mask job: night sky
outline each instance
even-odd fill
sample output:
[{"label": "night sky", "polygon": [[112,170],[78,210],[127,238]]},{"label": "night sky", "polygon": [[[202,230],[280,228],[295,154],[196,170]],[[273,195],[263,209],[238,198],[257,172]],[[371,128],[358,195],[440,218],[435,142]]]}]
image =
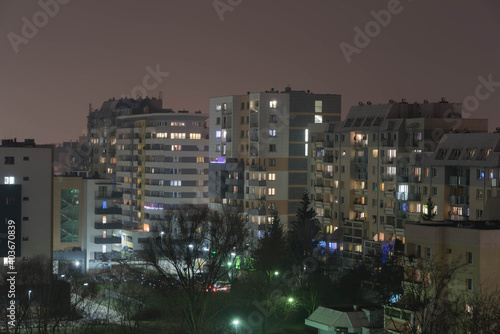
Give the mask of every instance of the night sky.
[{"label": "night sky", "polygon": [[[496,0],[421,0],[381,1],[323,0],[177,0],[139,1],[111,0],[107,1],[59,0],[67,4],[48,7],[51,15],[43,14],[39,1],[1,1],[0,6],[0,138],[35,138],[37,143],[54,143],[76,138],[85,133],[89,102],[96,108],[105,100],[145,89],[149,96],[157,96],[161,89],[166,108],[208,111],[209,97],[275,89],[283,90],[288,84],[295,90],[310,90],[315,93],[334,93],[342,95],[343,115],[358,101],[381,103],[406,98],[408,102],[428,100],[439,101],[443,96],[455,103],[476,95],[476,88],[480,83],[479,76],[499,83],[479,90],[482,97],[479,107],[470,117],[490,119],[490,130],[500,126],[500,2]],[[348,62],[340,47],[341,42],[355,47],[355,26],[364,32],[367,24],[372,29],[369,44],[357,48]],[[390,22],[383,27],[377,24],[371,11],[379,12],[389,7],[393,12],[390,16]],[[36,33],[28,28],[35,20],[38,24]],[[163,74],[146,77],[157,68]],[[51,4],[56,0],[41,0]],[[219,14],[213,4],[220,6]]]}]

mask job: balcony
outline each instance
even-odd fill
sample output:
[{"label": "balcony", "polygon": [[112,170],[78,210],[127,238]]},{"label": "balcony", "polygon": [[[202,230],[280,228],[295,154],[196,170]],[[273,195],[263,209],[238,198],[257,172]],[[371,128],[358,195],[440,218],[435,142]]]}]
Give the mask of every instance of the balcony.
[{"label": "balcony", "polygon": [[358,147],[359,149],[359,147],[363,148],[368,147],[368,141],[366,140],[355,140],[353,144],[354,147]]},{"label": "balcony", "polygon": [[419,193],[409,193],[408,196],[408,200],[411,201],[421,201],[421,194]]},{"label": "balcony", "polygon": [[361,164],[366,164],[368,163],[368,159],[367,156],[361,156],[359,157],[355,157],[354,159],[354,163]]},{"label": "balcony", "polygon": [[382,163],[384,164],[388,164],[390,165],[395,164],[396,159],[394,158],[386,158],[384,159],[383,159]]},{"label": "balcony", "polygon": [[455,214],[450,214],[450,220],[457,221],[467,221],[470,219],[468,218],[470,217],[461,215]]},{"label": "balcony", "polygon": [[266,167],[265,166],[255,165],[257,164],[253,164],[249,166],[252,171],[266,171]]},{"label": "balcony", "polygon": [[397,182],[406,183],[407,183],[409,178],[408,175],[398,175],[397,178]]},{"label": "balcony", "polygon": [[323,190],[324,194],[331,194],[332,192],[332,188],[330,187],[324,187]]},{"label": "balcony", "polygon": [[248,182],[249,186],[266,186],[266,181],[264,180],[249,180]]},{"label": "balcony", "polygon": [[121,237],[109,237],[105,238],[101,237],[95,237],[95,244],[114,244],[121,243]]},{"label": "balcony", "polygon": [[390,139],[382,139],[380,142],[381,146],[386,146],[390,147],[394,145],[394,140]]},{"label": "balcony", "polygon": [[357,196],[363,196],[363,189],[354,189],[354,195]]},{"label": "balcony", "polygon": [[116,260],[121,259],[121,252],[111,251],[113,252],[108,252],[104,253],[100,252],[95,252],[94,259],[97,260]]},{"label": "balcony", "polygon": [[393,207],[392,208],[388,207],[385,207],[384,210],[384,214],[386,215],[390,215],[394,216],[395,215],[395,211]]},{"label": "balcony", "polygon": [[467,177],[461,176],[450,176],[450,185],[455,186],[467,186],[469,182],[468,181]]},{"label": "balcony", "polygon": [[469,205],[469,203],[468,196],[450,196],[449,199],[450,205]]},{"label": "balcony", "polygon": [[395,197],[395,190],[386,190],[385,192],[384,190],[384,195],[386,198],[390,198],[394,199]]},{"label": "balcony", "polygon": [[366,212],[367,210],[367,205],[361,204],[354,204],[353,208],[355,212]]},{"label": "balcony", "polygon": [[394,226],[390,224],[385,224],[383,225],[385,232],[391,233],[394,233],[395,231]]},{"label": "balcony", "polygon": [[111,194],[98,194],[97,199],[101,200],[112,199],[118,199],[123,197],[123,193],[118,191],[112,191]]},{"label": "balcony", "polygon": [[409,178],[409,182],[416,183],[420,183],[421,181],[421,175],[410,175]]},{"label": "balcony", "polygon": [[248,214],[251,215],[258,216],[262,216],[266,215],[266,209],[264,208],[252,208],[248,210]]},{"label": "balcony", "polygon": [[96,222],[94,227],[97,229],[101,230],[104,229],[121,229],[123,228],[123,224],[120,222],[101,223]]},{"label": "balcony", "polygon": [[382,182],[383,181],[393,181],[394,179],[394,175],[392,174],[387,174],[385,173],[381,175]]},{"label": "balcony", "polygon": [[408,220],[411,221],[418,222],[420,219],[420,213],[413,212],[409,212],[407,215]]},{"label": "balcony", "polygon": [[367,179],[367,173],[365,172],[356,172],[358,173],[354,173],[354,176],[353,174],[355,180],[358,181],[366,181]]},{"label": "balcony", "polygon": [[404,192],[396,192],[396,199],[400,201],[407,201],[408,199],[408,193]]},{"label": "balcony", "polygon": [[119,207],[111,207],[109,208],[95,208],[95,214],[111,215],[112,214],[120,214],[122,213],[122,209]]},{"label": "balcony", "polygon": [[316,186],[314,187],[315,193],[323,193],[323,187],[321,186]]}]

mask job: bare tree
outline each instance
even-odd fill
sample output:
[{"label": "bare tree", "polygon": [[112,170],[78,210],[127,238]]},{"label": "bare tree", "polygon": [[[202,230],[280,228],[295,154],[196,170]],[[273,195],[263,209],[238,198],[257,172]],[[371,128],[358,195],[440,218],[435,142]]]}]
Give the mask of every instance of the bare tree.
[{"label": "bare tree", "polygon": [[399,333],[406,333],[417,334],[421,333],[432,334],[439,334],[448,333],[454,322],[455,316],[451,303],[448,286],[451,281],[454,280],[464,265],[461,259],[450,260],[438,259],[429,260],[419,259],[405,259],[405,278],[403,282],[403,294],[399,301],[385,307],[386,328]]},{"label": "bare tree", "polygon": [[164,220],[156,226],[156,235],[150,239],[142,254],[143,260],[158,272],[161,282],[169,291],[165,296],[170,299],[171,303],[175,303],[175,311],[182,322],[182,329],[189,333],[205,333],[210,320],[219,312],[210,306],[211,294],[206,291],[220,280],[228,275],[235,264],[237,256],[243,254],[246,248],[248,233],[246,226],[240,215],[225,210],[217,211],[211,211],[205,207],[184,206],[178,209],[166,212]]},{"label": "bare tree", "polygon": [[468,292],[458,297],[457,301],[452,305],[455,307],[456,319],[456,332],[465,333],[490,334],[496,334],[500,333],[500,291],[497,290],[491,291],[483,289],[472,292]]}]

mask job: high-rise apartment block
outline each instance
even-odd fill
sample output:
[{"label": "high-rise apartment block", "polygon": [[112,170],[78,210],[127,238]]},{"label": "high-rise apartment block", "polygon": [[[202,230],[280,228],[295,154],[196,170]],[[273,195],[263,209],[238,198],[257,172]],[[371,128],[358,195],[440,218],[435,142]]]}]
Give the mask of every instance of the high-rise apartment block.
[{"label": "high-rise apartment block", "polygon": [[206,121],[208,117],[200,112],[190,113],[183,111],[176,112],[165,110],[166,111],[145,114],[118,116],[120,126],[117,130],[116,156],[117,160],[117,189],[123,193],[122,213],[120,219],[126,229],[149,232],[151,224],[163,218],[163,210],[171,209],[184,204],[208,205],[208,129]]},{"label": "high-rise apartment block", "polygon": [[[22,143],[15,140],[3,140],[0,149],[0,221],[2,222],[0,230],[0,257],[3,257],[5,262],[10,247],[14,246],[16,257],[25,260],[38,255],[44,256],[48,259],[52,259],[52,209],[53,147],[36,145],[33,139],[27,139]],[[14,225],[14,229],[8,227]],[[13,239],[8,236],[14,235]]]},{"label": "high-rise apartment block", "polygon": [[212,98],[210,100],[210,201],[212,206],[226,205],[243,213],[256,235],[258,230],[264,230],[273,209],[279,212],[282,223],[287,224],[289,216],[295,216],[307,186],[309,144],[308,123],[326,123],[340,120],[341,108],[341,96],[332,94],[314,94],[308,91],[294,91],[288,86],[284,91],[270,91]]},{"label": "high-rise apartment block", "polygon": [[361,261],[368,252],[382,249],[380,244],[398,238],[404,241],[405,233],[404,226],[407,221],[420,221],[422,212],[426,211],[428,196],[433,194],[438,213],[450,209],[441,202],[437,203],[438,195],[446,199],[445,194],[433,193],[438,186],[425,184],[428,176],[437,173],[434,165],[419,166],[418,153],[435,152],[444,133],[455,132],[487,132],[487,120],[469,119],[462,118],[461,105],[443,100],[438,103],[410,103],[405,102],[376,105],[370,103],[352,107],[344,121],[327,124],[311,124],[309,134],[310,150],[309,159],[308,188],[313,197],[313,204],[321,222],[329,250],[342,250],[344,268],[351,268],[357,261]]}]

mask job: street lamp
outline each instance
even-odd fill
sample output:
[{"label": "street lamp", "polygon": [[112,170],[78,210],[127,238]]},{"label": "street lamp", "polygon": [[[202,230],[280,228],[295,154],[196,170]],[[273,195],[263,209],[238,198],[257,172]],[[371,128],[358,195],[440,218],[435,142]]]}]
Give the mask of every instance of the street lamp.
[{"label": "street lamp", "polygon": [[278,270],[277,272],[276,270],[274,273],[275,276],[278,276],[279,274]]},{"label": "street lamp", "polygon": [[238,329],[239,321],[240,320],[237,319],[233,320],[232,324],[235,326],[235,330],[236,334],[238,333]]},{"label": "street lamp", "polygon": [[291,303],[295,302],[294,301],[294,299],[290,297],[289,299],[288,297],[288,302]]}]

